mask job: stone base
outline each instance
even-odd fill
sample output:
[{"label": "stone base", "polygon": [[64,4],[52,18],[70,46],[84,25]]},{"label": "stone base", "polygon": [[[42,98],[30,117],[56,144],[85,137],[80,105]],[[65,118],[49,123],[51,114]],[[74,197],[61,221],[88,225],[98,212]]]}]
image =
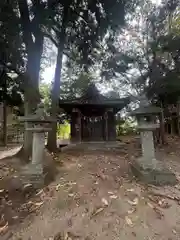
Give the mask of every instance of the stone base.
[{"label": "stone base", "polygon": [[21,177],[23,184],[32,184],[34,188],[40,188],[44,186],[44,180],[45,176],[42,165],[38,164],[40,165],[32,164],[28,164],[28,165],[22,168]]},{"label": "stone base", "polygon": [[168,169],[163,163],[155,159],[151,160],[151,164],[146,164],[147,160],[142,159],[144,158],[139,158],[134,161],[131,166],[133,174],[138,178],[144,182],[149,184],[158,185],[174,185],[178,182],[177,181],[175,174]]},{"label": "stone base", "polygon": [[103,141],[95,142],[91,141],[89,142],[82,142],[78,143],[78,142],[71,144],[70,144],[66,147],[62,148],[62,151],[71,150],[75,150],[73,149],[80,151],[104,151],[122,151],[122,147],[126,145],[127,144],[117,141]]}]

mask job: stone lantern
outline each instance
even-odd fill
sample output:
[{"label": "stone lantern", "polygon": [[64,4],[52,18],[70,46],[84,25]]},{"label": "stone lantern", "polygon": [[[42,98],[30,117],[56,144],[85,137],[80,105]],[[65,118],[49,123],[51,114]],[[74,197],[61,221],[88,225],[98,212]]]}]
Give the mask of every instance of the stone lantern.
[{"label": "stone lantern", "polygon": [[134,174],[137,177],[141,180],[145,181],[147,183],[157,185],[176,184],[176,179],[175,174],[170,171],[164,164],[163,161],[156,160],[155,153],[153,134],[153,131],[160,127],[158,123],[154,123],[155,118],[161,113],[161,108],[153,106],[150,105],[147,101],[143,100],[140,104],[139,108],[132,112],[132,115],[136,117],[138,122],[138,127],[140,134],[142,150],[142,157],[139,158],[134,161],[131,166]]},{"label": "stone lantern", "polygon": [[45,133],[50,131],[51,129],[49,126],[49,124],[56,121],[56,120],[46,116],[45,112],[44,111],[44,106],[40,103],[34,115],[30,115],[26,117],[21,117],[18,119],[22,122],[25,122],[26,129],[27,131],[31,131],[33,134],[32,156],[32,160],[31,163],[26,166],[22,169],[22,175],[24,182],[31,183],[36,186],[43,186],[44,182],[44,163],[43,161],[45,157],[45,150],[44,152],[45,144]]}]

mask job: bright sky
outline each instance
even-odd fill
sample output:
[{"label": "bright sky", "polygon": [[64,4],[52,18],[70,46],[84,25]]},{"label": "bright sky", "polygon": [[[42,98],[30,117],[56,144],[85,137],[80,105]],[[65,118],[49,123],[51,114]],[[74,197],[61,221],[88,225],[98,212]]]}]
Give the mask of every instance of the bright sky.
[{"label": "bright sky", "polygon": [[[55,64],[54,64],[51,66],[47,67],[44,71],[42,75],[43,80],[47,83],[53,82],[52,81],[54,77],[55,68]],[[151,0],[152,2],[157,4],[158,5],[163,1],[161,0]]]},{"label": "bright sky", "polygon": [[55,69],[55,65],[53,65],[51,66],[46,68],[43,73],[42,76],[43,80],[48,83],[49,83],[53,80],[54,76]]}]

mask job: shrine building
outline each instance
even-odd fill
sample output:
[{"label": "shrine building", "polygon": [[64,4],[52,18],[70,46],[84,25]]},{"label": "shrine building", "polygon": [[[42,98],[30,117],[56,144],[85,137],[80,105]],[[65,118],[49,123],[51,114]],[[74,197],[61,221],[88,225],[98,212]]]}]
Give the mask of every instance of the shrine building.
[{"label": "shrine building", "polygon": [[71,119],[71,142],[89,142],[110,141],[116,141],[116,114],[130,102],[129,98],[118,98],[106,97],[101,94],[100,93],[94,84],[90,84],[82,96],[79,98],[63,100],[59,100],[59,107],[65,111],[69,115]]}]

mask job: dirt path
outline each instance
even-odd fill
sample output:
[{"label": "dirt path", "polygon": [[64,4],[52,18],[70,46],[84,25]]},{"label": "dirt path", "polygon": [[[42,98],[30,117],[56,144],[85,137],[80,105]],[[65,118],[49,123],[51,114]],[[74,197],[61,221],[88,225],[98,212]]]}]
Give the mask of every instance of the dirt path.
[{"label": "dirt path", "polygon": [[4,147],[0,147],[0,160],[4,158],[6,158],[14,155],[21,149],[21,145],[16,146],[12,145],[13,146],[7,147],[6,147],[4,151]]},{"label": "dirt path", "polygon": [[[128,150],[117,154],[113,153],[104,155],[103,153],[81,154],[64,153],[60,155],[61,160],[64,162],[56,181],[51,184],[45,192],[41,191],[41,199],[43,204],[36,214],[31,215],[20,225],[13,228],[13,235],[10,239],[36,240],[53,239],[64,239],[68,240],[77,239],[92,240],[90,239],[103,240],[132,240],[134,239],[141,240],[145,239],[150,240],[180,240],[180,207],[179,203],[180,191],[180,183],[174,187],[164,187],[158,188],[148,187],[136,182],[130,175],[128,162],[130,156]],[[166,196],[176,197],[176,200],[172,200],[166,197],[155,196],[155,193],[160,193]],[[177,159],[173,160],[173,169],[177,171],[178,167]],[[166,153],[167,160],[171,156]],[[60,233],[64,233],[64,237],[60,237]]]}]

